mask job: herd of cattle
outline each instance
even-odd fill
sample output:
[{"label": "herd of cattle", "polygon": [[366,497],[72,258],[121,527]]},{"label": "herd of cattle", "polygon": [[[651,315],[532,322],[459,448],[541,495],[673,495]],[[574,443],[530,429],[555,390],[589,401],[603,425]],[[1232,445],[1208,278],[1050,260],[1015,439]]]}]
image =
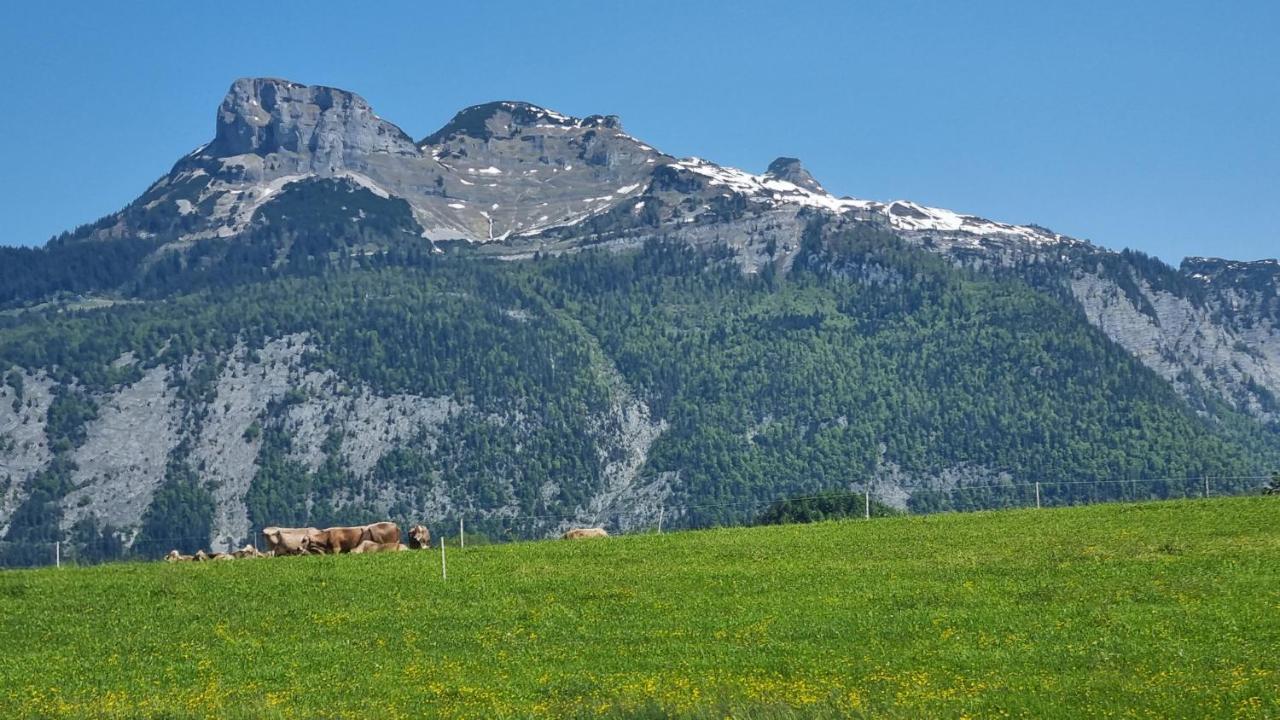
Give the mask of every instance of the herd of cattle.
[{"label": "herd of cattle", "polygon": [[[357,554],[430,548],[430,531],[424,525],[415,525],[408,532],[408,544],[402,543],[399,525],[385,521],[361,526],[333,527],[324,529],[269,527],[263,529],[261,533],[267,548],[264,553],[251,544],[231,553],[198,551],[193,555],[184,555],[174,548],[164,559],[169,562],[223,560],[294,555],[325,554]],[[602,527],[570,529],[562,535],[563,539],[572,540],[607,537],[608,533]]]}]

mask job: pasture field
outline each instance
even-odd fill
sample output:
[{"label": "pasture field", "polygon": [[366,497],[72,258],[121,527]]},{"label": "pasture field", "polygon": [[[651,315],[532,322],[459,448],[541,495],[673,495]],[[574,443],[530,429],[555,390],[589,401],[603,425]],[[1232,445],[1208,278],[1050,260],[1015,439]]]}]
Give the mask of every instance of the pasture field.
[{"label": "pasture field", "polygon": [[804,717],[1261,718],[1280,716],[1280,498],[1258,497],[925,516],[468,548],[450,553],[448,581],[441,581],[439,550],[365,556],[284,558],[196,564],[144,563],[0,572],[0,717],[464,718],[589,717],[800,718]]}]

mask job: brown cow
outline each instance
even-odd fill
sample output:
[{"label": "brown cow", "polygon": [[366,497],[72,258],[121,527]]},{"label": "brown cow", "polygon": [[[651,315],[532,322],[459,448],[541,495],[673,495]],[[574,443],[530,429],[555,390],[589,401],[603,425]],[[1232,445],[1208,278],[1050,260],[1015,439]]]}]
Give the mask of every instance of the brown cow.
[{"label": "brown cow", "polygon": [[320,532],[313,541],[314,545],[324,548],[327,552],[336,554],[350,552],[363,542],[370,541],[379,544],[398,544],[400,540],[400,531],[395,523],[385,521],[362,526],[328,528]]},{"label": "brown cow", "polygon": [[194,557],[190,555],[182,555],[177,549],[173,549],[164,557],[165,561],[170,563],[179,562],[190,562],[194,560]]},{"label": "brown cow", "polygon": [[354,527],[330,527],[319,532],[313,540],[313,544],[327,553],[336,554],[350,552],[366,538],[366,529],[363,525]]},{"label": "brown cow", "polygon": [[420,524],[412,527],[408,533],[409,543],[409,547],[413,549],[424,549],[430,547],[431,539],[429,531],[425,526]]},{"label": "brown cow", "polygon": [[286,528],[273,526],[262,529],[262,535],[269,551],[277,555],[301,555],[316,552],[316,549],[312,547],[320,531],[313,527],[303,528]]},{"label": "brown cow", "polygon": [[374,523],[365,526],[366,532],[364,539],[383,544],[390,543],[399,543],[400,539],[400,529],[395,523],[387,521]]},{"label": "brown cow", "polygon": [[368,553],[405,551],[409,550],[408,546],[398,542],[384,543],[379,543],[372,540],[365,540],[350,551],[353,554],[361,554]]},{"label": "brown cow", "polygon": [[602,528],[597,527],[593,528],[579,528],[571,529],[564,533],[562,539],[571,540],[608,537],[608,533]]}]

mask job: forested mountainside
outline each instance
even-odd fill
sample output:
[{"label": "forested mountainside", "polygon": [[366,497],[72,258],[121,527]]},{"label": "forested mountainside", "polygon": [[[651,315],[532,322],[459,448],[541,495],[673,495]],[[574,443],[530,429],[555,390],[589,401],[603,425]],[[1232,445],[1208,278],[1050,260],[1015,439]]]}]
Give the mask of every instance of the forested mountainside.
[{"label": "forested mountainside", "polygon": [[[1080,312],[1022,282],[961,269],[882,234],[849,235],[827,244],[816,235],[788,274],[743,275],[727,250],[706,253],[681,243],[652,243],[631,252],[592,251],[515,263],[460,257],[365,260],[350,268],[224,287],[101,309],[10,319],[0,336],[0,355],[12,366],[0,405],[0,427],[6,436],[5,537],[12,549],[63,536],[101,548],[104,532],[154,553],[171,544],[234,546],[263,524],[331,524],[383,516],[444,522],[462,514],[481,533],[541,535],[575,518],[625,528],[652,523],[659,507],[769,499],[874,483],[883,498],[920,509],[941,509],[951,496],[927,491],[1014,480],[1247,475],[1275,460],[1273,433],[1225,407],[1199,415],[1163,380],[1087,323]],[[670,523],[743,520],[747,508],[729,505],[666,518]]]},{"label": "forested mountainside", "polygon": [[625,134],[615,117],[572,118],[523,103],[493,103],[465,110],[442,130],[415,144],[348,92],[268,80],[237,81],[219,113],[217,138],[189,155],[128,208],[33,249],[0,249],[0,562],[35,563],[55,539],[72,543],[84,559],[241,544],[264,524],[337,524],[384,517],[436,525],[465,515],[469,528],[497,537],[538,537],[575,522],[601,522],[619,530],[649,526],[663,507],[669,526],[742,521],[758,500],[872,485],[883,502],[920,511],[999,504],[1002,491],[947,493],[955,487],[1034,481],[1257,475],[1280,466],[1280,266],[1193,258],[1177,270],[1138,253],[1117,253],[1031,225],[1011,225],[908,203],[834,198],[793,159],[781,158],[758,176],[695,159],[676,160]]}]

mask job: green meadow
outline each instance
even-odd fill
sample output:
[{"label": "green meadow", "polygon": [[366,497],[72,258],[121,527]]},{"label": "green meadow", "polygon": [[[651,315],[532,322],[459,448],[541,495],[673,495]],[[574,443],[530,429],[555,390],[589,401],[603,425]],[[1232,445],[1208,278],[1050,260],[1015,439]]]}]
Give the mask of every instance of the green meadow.
[{"label": "green meadow", "polygon": [[922,516],[635,536],[581,542],[547,541],[448,550],[448,580],[442,580],[439,550],[365,556],[279,558],[196,564],[139,563],[0,572],[0,717],[556,718],[581,717],[804,718],[808,717],[1263,718],[1280,716],[1280,498],[1256,497]]}]

